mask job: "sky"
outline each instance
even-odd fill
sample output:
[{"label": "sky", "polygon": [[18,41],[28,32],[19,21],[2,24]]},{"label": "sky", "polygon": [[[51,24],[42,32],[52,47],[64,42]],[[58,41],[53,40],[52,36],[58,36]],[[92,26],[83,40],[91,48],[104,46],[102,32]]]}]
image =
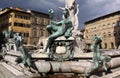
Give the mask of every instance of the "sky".
[{"label": "sky", "polygon": [[[108,14],[116,11],[120,10],[120,0],[76,0],[77,4],[79,4],[79,7],[80,11],[78,17],[79,15],[79,20],[80,24],[78,29],[83,29],[84,27],[84,22],[88,21],[95,18]],[[43,12],[47,13],[49,9],[52,9],[50,8],[54,9],[56,15],[60,15],[58,16],[61,17],[62,11],[57,7],[64,7],[65,5],[65,0],[0,0],[0,8],[10,7],[11,6],[15,7],[19,7],[23,8],[27,10],[27,9],[31,9],[36,11]]]}]

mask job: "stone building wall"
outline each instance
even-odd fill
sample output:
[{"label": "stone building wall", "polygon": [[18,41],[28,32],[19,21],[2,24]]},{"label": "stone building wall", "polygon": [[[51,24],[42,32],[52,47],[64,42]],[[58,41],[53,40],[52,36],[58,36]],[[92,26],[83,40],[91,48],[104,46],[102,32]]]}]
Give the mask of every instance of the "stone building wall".
[{"label": "stone building wall", "polygon": [[120,18],[119,20],[120,16],[120,12],[118,11],[113,13],[112,13],[96,18],[89,21],[85,22],[85,36],[86,42],[92,44],[92,38],[93,36],[97,36],[101,35],[103,39],[102,40],[101,48],[104,49],[114,49],[118,48],[118,47],[120,44]]}]

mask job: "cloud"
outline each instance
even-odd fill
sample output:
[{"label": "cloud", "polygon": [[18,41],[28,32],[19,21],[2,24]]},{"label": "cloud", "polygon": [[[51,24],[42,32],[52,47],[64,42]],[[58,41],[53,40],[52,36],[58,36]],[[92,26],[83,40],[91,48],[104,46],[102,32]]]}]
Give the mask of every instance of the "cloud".
[{"label": "cloud", "polygon": [[86,0],[85,6],[83,7],[87,8],[85,9],[89,11],[89,14],[87,15],[89,15],[93,18],[107,14],[112,12],[120,10],[120,0],[113,0],[115,1],[111,0]]},{"label": "cloud", "polygon": [[53,8],[54,9],[58,9],[59,6],[62,6],[60,5],[64,3],[64,0],[57,0],[59,1],[51,0],[30,0],[28,4],[29,6],[42,8],[43,9],[48,9]]},{"label": "cloud", "polygon": [[59,7],[63,7],[64,5],[64,0],[31,0],[27,1],[27,2],[26,6],[27,5],[29,9],[31,9],[42,12],[48,13],[49,8],[50,9],[54,9],[55,14],[59,14],[60,16],[61,9],[60,11]]},{"label": "cloud", "polygon": [[65,0],[58,0],[59,3],[65,3]]},{"label": "cloud", "polygon": [[[78,8],[80,8],[79,17],[80,24],[80,28],[84,28],[83,27],[84,22],[85,22],[94,18],[102,16],[107,14],[110,13],[120,10],[120,0],[76,0],[80,7]],[[30,9],[38,11],[47,13],[49,9],[53,8],[56,12],[56,14],[59,13],[59,14],[62,13],[60,9],[57,7],[64,7],[65,3],[65,0],[0,0],[0,8],[3,8],[11,6],[24,8],[26,9]]]},{"label": "cloud", "polygon": [[111,0],[83,0],[85,1],[81,0],[77,0],[77,1],[80,5],[79,9],[80,8],[79,16],[80,24],[80,28],[83,28],[84,26],[84,22],[85,22],[92,19],[105,15],[116,11],[120,10],[120,0],[113,0],[115,1]]},{"label": "cloud", "polygon": [[37,7],[45,9],[51,6],[52,7],[56,7],[56,5],[52,2],[48,0],[30,0],[28,3],[29,6],[39,8]]}]

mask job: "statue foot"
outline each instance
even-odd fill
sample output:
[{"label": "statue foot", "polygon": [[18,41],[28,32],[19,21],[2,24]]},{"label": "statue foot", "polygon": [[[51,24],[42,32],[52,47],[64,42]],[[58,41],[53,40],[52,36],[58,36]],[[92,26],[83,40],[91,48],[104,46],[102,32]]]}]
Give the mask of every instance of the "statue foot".
[{"label": "statue foot", "polygon": [[40,53],[44,53],[43,54],[47,53],[47,50],[44,50]]},{"label": "statue foot", "polygon": [[30,66],[29,71],[31,71],[33,73],[38,73],[38,71],[34,69],[31,67]]},{"label": "statue foot", "polygon": [[105,66],[103,66],[104,70],[107,71],[107,67]]},{"label": "statue foot", "polygon": [[98,66],[95,66],[91,68],[94,70],[98,69]]},{"label": "statue foot", "polygon": [[106,72],[107,70],[106,63],[104,61],[103,68]]},{"label": "statue foot", "polygon": [[89,76],[90,75],[90,71],[92,70],[86,69],[85,74],[84,72],[85,76]]}]

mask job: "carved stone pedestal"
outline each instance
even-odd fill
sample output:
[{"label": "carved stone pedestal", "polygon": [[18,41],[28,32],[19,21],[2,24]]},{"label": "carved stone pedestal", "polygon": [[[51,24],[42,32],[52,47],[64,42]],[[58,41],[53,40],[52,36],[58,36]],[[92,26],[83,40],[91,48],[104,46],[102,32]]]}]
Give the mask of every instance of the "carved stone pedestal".
[{"label": "carved stone pedestal", "polygon": [[67,39],[63,37],[62,38],[58,38],[55,40],[54,41],[52,45],[50,46],[50,50],[49,57],[53,60],[61,61],[65,60],[69,60],[73,58],[74,52],[73,53],[74,49],[73,51],[74,46],[73,48],[74,39],[75,38],[71,37]]}]

